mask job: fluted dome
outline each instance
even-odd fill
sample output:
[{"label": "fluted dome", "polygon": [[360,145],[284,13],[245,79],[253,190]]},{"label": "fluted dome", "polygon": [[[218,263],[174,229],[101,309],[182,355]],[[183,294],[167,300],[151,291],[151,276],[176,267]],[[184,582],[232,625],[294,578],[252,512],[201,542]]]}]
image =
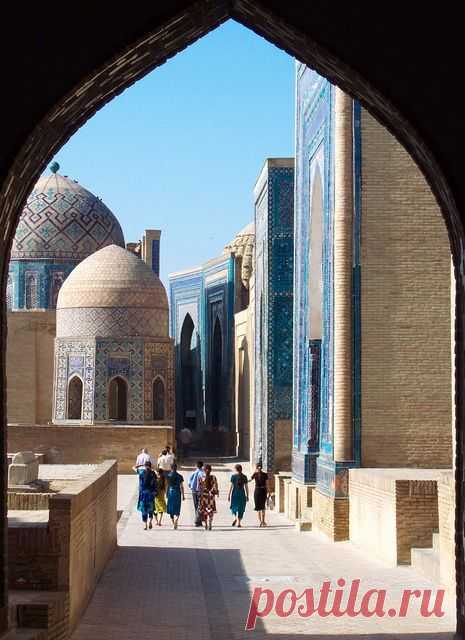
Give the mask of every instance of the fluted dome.
[{"label": "fluted dome", "polygon": [[96,251],[111,244],[115,244],[124,247],[124,236],[118,220],[102,201],[75,181],[54,172],[52,175],[41,177],[33,190],[21,215],[13,242],[11,256],[11,260],[61,259],[82,260]]},{"label": "fluted dome", "polygon": [[115,245],[111,245],[98,251],[81,262],[72,272],[61,287],[57,302],[57,337],[129,337],[133,336],[152,337],[168,337],[168,302],[165,289],[157,275],[139,258],[127,250]]},{"label": "fluted dome", "polygon": [[253,271],[253,266],[255,239],[255,226],[254,222],[251,222],[239,232],[236,236],[225,248],[225,253],[229,253],[241,259],[241,279],[244,286],[248,289],[249,287],[249,281]]}]

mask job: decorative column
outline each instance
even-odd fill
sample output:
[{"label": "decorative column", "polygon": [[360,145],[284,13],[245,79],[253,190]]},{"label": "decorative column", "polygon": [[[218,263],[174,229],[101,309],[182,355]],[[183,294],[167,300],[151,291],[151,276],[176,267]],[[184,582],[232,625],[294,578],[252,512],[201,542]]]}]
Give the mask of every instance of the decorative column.
[{"label": "decorative column", "polygon": [[353,422],[352,418],[353,396],[352,382],[353,366],[352,298],[353,258],[353,99],[336,87],[335,94],[335,104],[334,137],[335,141],[334,184],[334,324],[334,423],[333,427],[334,457],[335,462],[348,462],[353,460]]}]

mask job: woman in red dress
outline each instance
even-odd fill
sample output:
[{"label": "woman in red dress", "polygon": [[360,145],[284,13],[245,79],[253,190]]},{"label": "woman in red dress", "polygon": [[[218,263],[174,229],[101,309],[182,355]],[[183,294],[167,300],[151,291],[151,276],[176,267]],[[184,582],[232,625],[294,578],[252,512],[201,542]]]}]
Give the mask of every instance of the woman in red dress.
[{"label": "woman in red dress", "polygon": [[201,478],[199,483],[200,495],[198,511],[206,529],[211,530],[213,518],[216,511],[216,504],[215,497],[219,495],[217,479],[211,472],[212,468],[210,464],[204,466],[205,476]]}]

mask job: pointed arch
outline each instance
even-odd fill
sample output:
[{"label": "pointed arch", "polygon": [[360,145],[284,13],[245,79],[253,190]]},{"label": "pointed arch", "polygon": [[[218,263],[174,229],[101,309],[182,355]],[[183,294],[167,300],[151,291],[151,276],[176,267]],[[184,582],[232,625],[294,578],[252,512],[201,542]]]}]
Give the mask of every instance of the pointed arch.
[{"label": "pointed arch", "polygon": [[126,421],[128,412],[127,410],[128,400],[128,383],[122,376],[116,376],[110,380],[108,395],[108,414],[110,420],[122,421]]},{"label": "pointed arch", "polygon": [[195,325],[189,313],[186,313],[181,330],[180,347],[181,381],[182,425],[194,430],[197,425],[197,363],[196,350],[197,346],[195,342],[196,338]]},{"label": "pointed arch", "polygon": [[83,389],[83,384],[82,379],[77,375],[75,375],[70,378],[68,385],[67,402],[67,420],[82,420]]},{"label": "pointed arch", "polygon": [[161,376],[157,376],[154,380],[152,384],[152,404],[153,420],[165,420],[166,411],[165,408],[165,384]]}]

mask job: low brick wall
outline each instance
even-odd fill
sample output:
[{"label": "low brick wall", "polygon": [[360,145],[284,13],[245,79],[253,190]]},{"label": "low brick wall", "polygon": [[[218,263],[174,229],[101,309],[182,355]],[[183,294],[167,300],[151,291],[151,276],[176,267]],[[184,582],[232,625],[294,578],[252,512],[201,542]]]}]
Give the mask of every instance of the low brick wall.
[{"label": "low brick wall", "polygon": [[411,547],[424,548],[432,547],[432,533],[438,530],[438,508],[437,485],[441,470],[423,469],[351,469],[349,473],[350,516],[350,540],[355,544],[389,565],[411,564]]},{"label": "low brick wall", "polygon": [[67,426],[45,425],[9,425],[8,427],[8,451],[32,450],[36,452],[47,452],[46,463],[79,464],[99,463],[105,460],[112,459],[118,460],[118,473],[130,473],[138,452],[145,446],[154,455],[158,455],[167,443],[173,445],[174,431],[170,426]]},{"label": "low brick wall", "polygon": [[346,498],[337,498],[326,495],[315,489],[312,495],[312,503],[313,515],[312,530],[320,533],[335,541],[343,541],[349,539],[349,500]]},{"label": "low brick wall", "polygon": [[117,505],[117,465],[115,460],[108,460],[99,465],[97,469],[76,482],[63,493],[49,495],[49,522],[12,527],[8,529],[9,569],[9,588],[14,589],[26,589],[69,592],[69,631],[73,629],[79,620],[92,595],[99,578],[116,547]]}]

